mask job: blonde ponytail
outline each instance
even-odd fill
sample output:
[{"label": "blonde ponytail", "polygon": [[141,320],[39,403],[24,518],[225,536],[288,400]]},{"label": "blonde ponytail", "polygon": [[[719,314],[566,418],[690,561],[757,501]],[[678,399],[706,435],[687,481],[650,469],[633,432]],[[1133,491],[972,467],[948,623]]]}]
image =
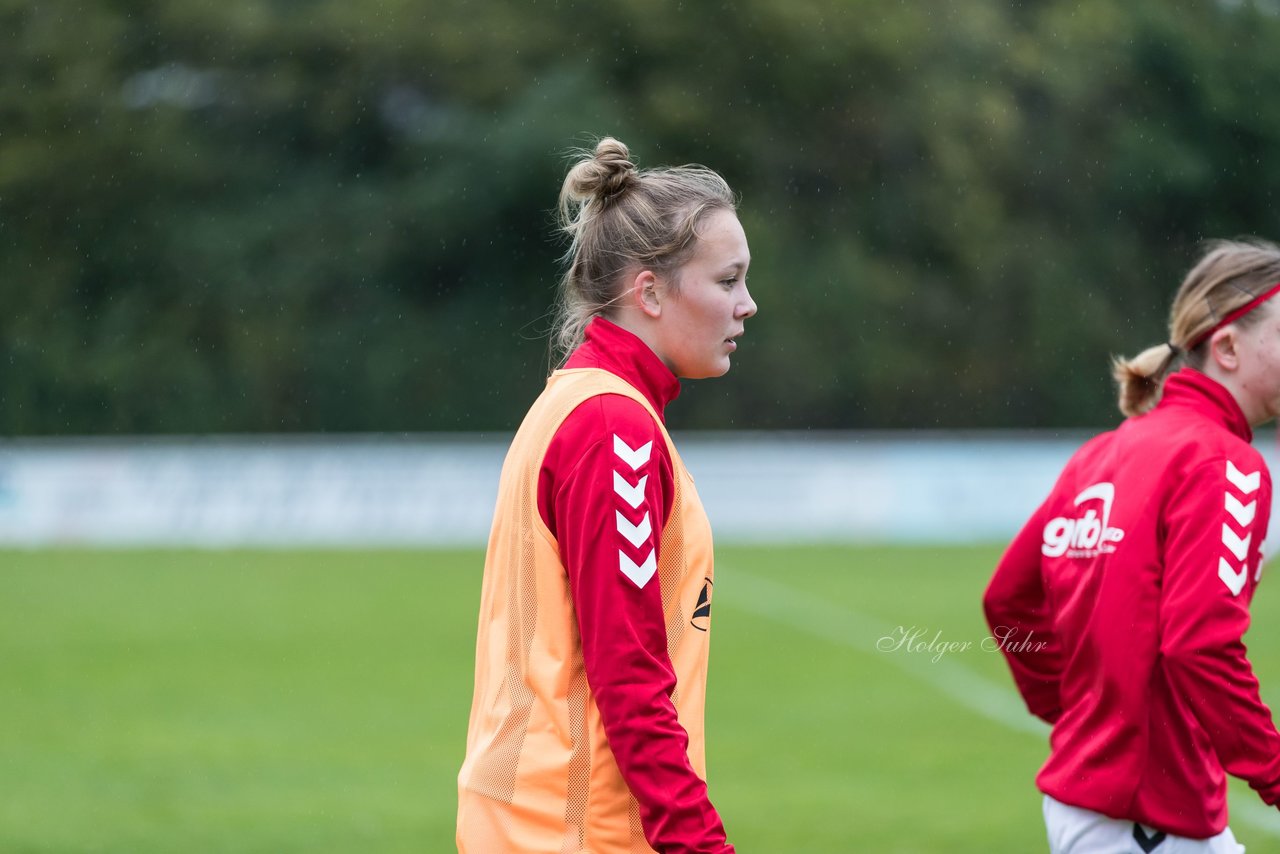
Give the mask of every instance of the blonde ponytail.
[{"label": "blonde ponytail", "polygon": [[1112,362],[1112,374],[1119,387],[1119,408],[1124,415],[1130,417],[1149,411],[1158,401],[1162,393],[1164,380],[1177,360],[1177,356],[1180,351],[1171,344],[1165,343],[1148,348],[1131,359],[1115,357]]}]

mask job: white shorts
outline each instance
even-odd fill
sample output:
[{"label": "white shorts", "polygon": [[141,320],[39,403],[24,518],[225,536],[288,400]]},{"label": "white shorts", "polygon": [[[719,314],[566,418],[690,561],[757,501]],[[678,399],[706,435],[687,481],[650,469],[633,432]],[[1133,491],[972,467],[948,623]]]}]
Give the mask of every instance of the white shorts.
[{"label": "white shorts", "polygon": [[1051,854],[1244,854],[1245,848],[1237,842],[1229,827],[1210,839],[1193,839],[1164,834],[1131,821],[1115,819],[1096,812],[1064,804],[1046,795],[1042,804]]}]

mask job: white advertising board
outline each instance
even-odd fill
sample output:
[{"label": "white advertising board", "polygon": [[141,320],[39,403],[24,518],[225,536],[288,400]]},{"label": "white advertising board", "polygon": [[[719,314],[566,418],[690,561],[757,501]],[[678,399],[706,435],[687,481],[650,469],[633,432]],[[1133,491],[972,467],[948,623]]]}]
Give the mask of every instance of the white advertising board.
[{"label": "white advertising board", "polygon": [[[259,437],[104,440],[25,440],[0,442],[0,543],[19,546],[73,545],[254,546],[477,546],[486,540],[507,436],[449,436]],[[717,542],[998,542],[1008,539],[1048,491],[1059,469],[1086,435],[965,434],[921,433],[682,434],[676,438],[712,520]]]}]

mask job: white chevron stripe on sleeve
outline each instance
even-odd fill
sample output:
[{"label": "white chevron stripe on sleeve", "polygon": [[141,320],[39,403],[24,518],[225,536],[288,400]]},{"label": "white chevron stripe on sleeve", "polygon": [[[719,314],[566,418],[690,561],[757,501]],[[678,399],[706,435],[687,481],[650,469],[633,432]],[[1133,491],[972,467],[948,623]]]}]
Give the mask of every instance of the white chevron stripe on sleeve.
[{"label": "white chevron stripe on sleeve", "polygon": [[1245,505],[1228,491],[1225,495],[1225,508],[1240,526],[1247,528],[1253,521],[1256,511],[1256,499]]},{"label": "white chevron stripe on sleeve", "polygon": [[1247,573],[1247,567],[1242,567],[1238,572],[1227,562],[1225,558],[1220,557],[1219,572],[1219,576],[1234,596],[1238,595],[1245,585]]},{"label": "white chevron stripe on sleeve", "polygon": [[1242,538],[1235,534],[1228,525],[1224,523],[1222,537],[1223,543],[1234,556],[1240,561],[1244,561],[1247,555],[1249,545],[1251,538],[1251,533]]},{"label": "white chevron stripe on sleeve", "polygon": [[634,509],[638,508],[645,499],[644,490],[648,479],[648,475],[643,476],[636,485],[632,486],[615,470],[613,473],[614,479],[613,483],[615,492]]},{"label": "white chevron stripe on sleeve", "polygon": [[633,449],[615,433],[614,437],[614,450],[616,455],[629,465],[632,471],[636,470],[642,465],[648,462],[651,456],[653,441],[651,440],[637,449]]},{"label": "white chevron stripe on sleeve", "polygon": [[620,570],[640,588],[644,587],[656,572],[656,563],[653,549],[650,549],[648,556],[641,564],[637,565],[620,550],[619,555]]},{"label": "white chevron stripe on sleeve", "polygon": [[647,510],[639,525],[633,525],[619,511],[615,510],[617,530],[623,536],[634,546],[638,549],[649,537],[652,530],[649,514]]},{"label": "white chevron stripe on sleeve", "polygon": [[1229,482],[1246,495],[1251,494],[1259,488],[1261,471],[1257,471],[1245,476],[1229,459],[1226,463],[1226,475]]}]

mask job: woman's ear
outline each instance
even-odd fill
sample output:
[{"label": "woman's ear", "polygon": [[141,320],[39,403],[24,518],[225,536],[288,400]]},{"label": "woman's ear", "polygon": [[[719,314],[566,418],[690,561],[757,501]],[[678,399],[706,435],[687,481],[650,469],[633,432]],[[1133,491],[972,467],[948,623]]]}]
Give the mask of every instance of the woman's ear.
[{"label": "woman's ear", "polygon": [[631,285],[632,293],[632,301],[643,313],[652,318],[658,318],[661,313],[661,303],[657,289],[658,282],[655,274],[650,270],[642,270],[634,278]]},{"label": "woman's ear", "polygon": [[1237,346],[1238,342],[1237,331],[1234,325],[1229,325],[1215,332],[1209,340],[1209,358],[1225,371],[1233,372],[1239,369],[1240,361]]}]

